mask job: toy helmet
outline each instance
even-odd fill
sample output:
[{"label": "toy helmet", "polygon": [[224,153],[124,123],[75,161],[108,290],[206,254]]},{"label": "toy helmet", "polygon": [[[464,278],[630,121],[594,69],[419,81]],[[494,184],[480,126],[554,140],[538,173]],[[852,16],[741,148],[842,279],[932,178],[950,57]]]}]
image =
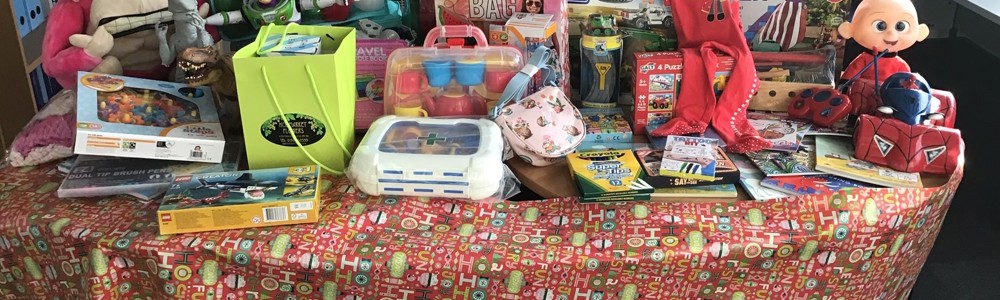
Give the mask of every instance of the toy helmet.
[{"label": "toy helmet", "polygon": [[926,121],[943,117],[940,113],[931,113],[933,101],[936,101],[931,94],[929,85],[925,79],[917,73],[901,72],[892,75],[886,79],[879,89],[879,94],[882,100],[883,106],[877,108],[880,112],[891,115],[895,118],[910,125],[922,124]]}]

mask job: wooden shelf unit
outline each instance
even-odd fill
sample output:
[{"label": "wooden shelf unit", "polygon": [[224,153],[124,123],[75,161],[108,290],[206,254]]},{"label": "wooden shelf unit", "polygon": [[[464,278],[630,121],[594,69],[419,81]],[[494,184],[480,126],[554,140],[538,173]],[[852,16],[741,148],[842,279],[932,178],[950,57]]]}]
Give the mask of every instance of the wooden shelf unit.
[{"label": "wooden shelf unit", "polygon": [[19,36],[14,9],[12,1],[8,1],[6,5],[0,5],[0,70],[4,71],[4,75],[0,75],[0,91],[3,95],[0,99],[0,142],[6,150],[22,127],[27,124],[36,112],[36,101],[30,73],[41,65],[41,48],[45,24],[41,25],[23,38]]}]

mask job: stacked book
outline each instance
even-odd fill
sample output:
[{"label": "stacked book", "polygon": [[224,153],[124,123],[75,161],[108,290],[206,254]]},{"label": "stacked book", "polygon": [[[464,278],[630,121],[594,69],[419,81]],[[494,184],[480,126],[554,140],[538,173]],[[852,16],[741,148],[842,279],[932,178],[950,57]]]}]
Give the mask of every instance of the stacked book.
[{"label": "stacked book", "polygon": [[[739,172],[734,162],[724,150],[724,146],[713,132],[707,132],[704,137],[676,136],[654,137],[650,134],[652,147],[656,150],[639,150],[635,152],[643,166],[646,176],[644,180],[655,188],[651,198],[736,198],[738,193],[735,185],[739,182]],[[646,128],[648,132],[652,132],[659,125],[652,125]]]},{"label": "stacked book", "polygon": [[610,150],[633,150],[633,132],[621,108],[581,108],[580,113],[586,127],[586,134],[583,142],[577,147],[577,152],[605,151]]},{"label": "stacked book", "polygon": [[751,197],[757,200],[775,199],[798,195],[812,195],[829,193],[851,188],[861,188],[881,186],[888,187],[922,187],[919,174],[898,172],[889,168],[879,166],[854,158],[853,145],[850,132],[842,127],[826,128],[811,128],[810,124],[788,118],[779,114],[762,115],[751,113],[748,117],[761,136],[772,141],[774,147],[763,151],[733,156],[740,173],[740,183]]}]

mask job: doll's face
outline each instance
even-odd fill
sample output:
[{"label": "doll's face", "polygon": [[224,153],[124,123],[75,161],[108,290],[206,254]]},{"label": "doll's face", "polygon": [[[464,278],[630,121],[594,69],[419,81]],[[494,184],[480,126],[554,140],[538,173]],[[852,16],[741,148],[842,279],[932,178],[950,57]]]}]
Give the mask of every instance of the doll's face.
[{"label": "doll's face", "polygon": [[889,50],[889,52],[896,52],[907,49],[916,43],[925,39],[929,35],[929,30],[925,24],[918,23],[917,13],[914,6],[910,0],[864,0],[858,7],[852,22],[846,22],[840,26],[839,31],[843,37],[855,39],[859,44],[869,49],[877,51]]},{"label": "doll's face", "polygon": [[525,0],[524,3],[525,9],[528,13],[532,13],[537,14],[542,12],[542,0]]}]

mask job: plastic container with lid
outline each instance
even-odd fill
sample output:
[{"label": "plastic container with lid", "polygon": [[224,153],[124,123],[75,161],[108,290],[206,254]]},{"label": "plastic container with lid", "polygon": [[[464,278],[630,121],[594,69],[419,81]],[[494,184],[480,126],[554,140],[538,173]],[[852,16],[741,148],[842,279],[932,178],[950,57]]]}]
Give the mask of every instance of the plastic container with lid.
[{"label": "plastic container with lid", "polygon": [[[522,69],[525,63],[521,54],[516,48],[504,46],[488,46],[486,36],[479,28],[472,26],[440,26],[433,29],[428,33],[424,46],[398,49],[391,53],[388,60],[384,96],[385,111],[387,115],[394,115],[414,117],[465,116],[484,116],[495,103],[513,76]],[[470,47],[464,46],[464,40],[467,36],[475,39],[477,45]],[[436,43],[439,38],[447,38],[447,43]]]}]

